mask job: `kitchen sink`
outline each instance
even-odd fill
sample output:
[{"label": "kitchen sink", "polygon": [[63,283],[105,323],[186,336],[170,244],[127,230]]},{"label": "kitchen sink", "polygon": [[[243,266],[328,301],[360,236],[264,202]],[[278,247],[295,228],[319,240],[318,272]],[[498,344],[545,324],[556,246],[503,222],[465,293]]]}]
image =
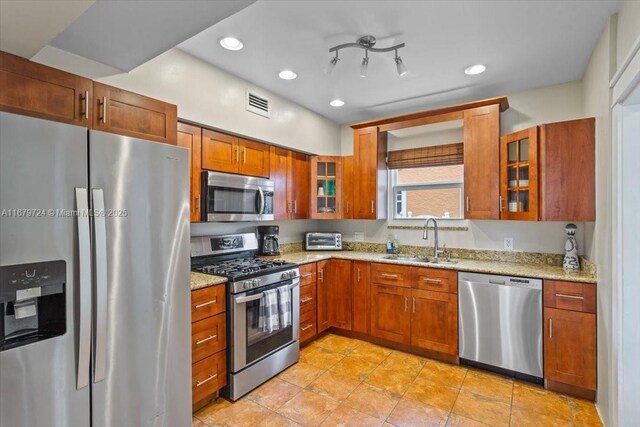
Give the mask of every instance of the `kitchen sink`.
[{"label": "kitchen sink", "polygon": [[393,255],[388,255],[383,257],[383,259],[398,261],[415,262],[423,263],[428,264],[451,265],[457,264],[458,261],[439,259],[434,259],[414,257],[408,257]]}]

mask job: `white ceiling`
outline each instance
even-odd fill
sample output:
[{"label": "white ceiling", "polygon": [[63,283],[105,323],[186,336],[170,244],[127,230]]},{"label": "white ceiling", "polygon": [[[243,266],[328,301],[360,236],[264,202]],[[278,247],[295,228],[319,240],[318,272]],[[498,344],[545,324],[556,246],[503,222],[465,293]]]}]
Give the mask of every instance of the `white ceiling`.
[{"label": "white ceiling", "polygon": [[[617,11],[618,1],[375,1],[271,1],[257,2],[179,45],[185,51],[242,78],[311,109],[339,123],[349,123],[429,108],[450,103],[495,96],[580,79],[608,17]],[[362,50],[350,49],[339,52],[341,60],[329,76],[323,71],[332,55],[327,51],[331,46],[354,41],[365,33],[378,37],[377,48],[404,42],[408,45],[399,51],[410,73],[400,78],[396,72],[392,54],[370,54],[369,77],[359,77],[359,67],[363,54]],[[217,41],[224,35],[234,35],[244,41],[245,49],[234,52],[223,50]],[[487,64],[487,72],[478,76],[466,76],[462,70],[475,63]],[[299,73],[296,80],[285,82],[276,76],[285,67]],[[328,102],[339,97],[347,104],[340,108],[329,107]]]}]

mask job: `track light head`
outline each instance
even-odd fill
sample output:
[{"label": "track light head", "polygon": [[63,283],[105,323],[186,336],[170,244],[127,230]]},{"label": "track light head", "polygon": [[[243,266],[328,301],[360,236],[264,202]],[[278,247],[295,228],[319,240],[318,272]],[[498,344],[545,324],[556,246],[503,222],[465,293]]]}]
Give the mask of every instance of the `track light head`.
[{"label": "track light head", "polygon": [[396,50],[396,54],[394,59],[396,63],[397,71],[398,75],[402,77],[403,76],[407,73],[407,69],[402,60],[398,55]]},{"label": "track light head", "polygon": [[327,74],[331,74],[331,73],[340,59],[339,59],[338,55],[338,51],[336,51],[336,56],[331,59],[325,71]]},{"label": "track light head", "polygon": [[367,50],[365,50],[365,56],[363,59],[360,70],[360,77],[366,77],[367,75],[369,59]]}]

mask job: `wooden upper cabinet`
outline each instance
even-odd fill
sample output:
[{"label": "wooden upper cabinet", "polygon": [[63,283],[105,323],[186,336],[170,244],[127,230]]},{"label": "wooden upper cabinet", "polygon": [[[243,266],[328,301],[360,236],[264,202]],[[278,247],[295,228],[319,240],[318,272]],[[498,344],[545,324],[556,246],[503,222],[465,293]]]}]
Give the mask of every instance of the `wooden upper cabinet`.
[{"label": "wooden upper cabinet", "polygon": [[382,285],[375,283],[371,283],[371,323],[370,330],[372,336],[396,342],[408,344],[411,342],[411,318],[409,314],[409,300],[411,297],[411,289],[394,286]]},{"label": "wooden upper cabinet", "polygon": [[578,222],[595,221],[595,118],[584,119],[541,125],[540,130],[540,219],[546,221],[574,221]]},{"label": "wooden upper cabinet", "polygon": [[289,197],[292,203],[292,212],[289,219],[306,219],[310,218],[310,191],[311,187],[310,180],[310,161],[308,155],[298,152],[292,151],[290,157],[290,163],[288,169],[288,176],[287,185]]},{"label": "wooden upper cabinet", "polygon": [[329,328],[330,324],[329,320],[328,301],[328,274],[329,260],[324,261],[317,262],[317,331],[320,333]]},{"label": "wooden upper cabinet", "polygon": [[94,129],[113,133],[175,145],[177,140],[177,109],[175,105],[93,81],[92,121]]},{"label": "wooden upper cabinet", "polygon": [[342,158],[343,172],[343,204],[344,208],[342,214],[342,218],[347,219],[353,219],[354,215],[354,165],[354,156],[345,156]]},{"label": "wooden upper cabinet", "polygon": [[352,282],[351,278],[352,262],[348,260],[333,259],[328,263],[327,286],[327,292],[329,319],[330,325],[341,329],[351,330],[352,326]]},{"label": "wooden upper cabinet", "polygon": [[379,219],[386,218],[387,202],[386,198],[387,176],[386,158],[387,150],[387,133],[378,131],[376,126],[354,130],[353,182],[353,202],[354,206],[353,219]]},{"label": "wooden upper cabinet", "polygon": [[238,173],[239,155],[238,137],[233,136],[207,129],[203,129],[202,138],[202,168],[214,171],[232,173]]},{"label": "wooden upper cabinet", "polygon": [[352,279],[353,287],[352,296],[353,300],[352,305],[353,309],[352,330],[356,332],[369,333],[370,325],[370,263],[363,261],[353,261]]},{"label": "wooden upper cabinet", "polygon": [[201,221],[201,178],[202,128],[184,123],[178,123],[177,145],[188,149],[190,153],[189,158],[190,180],[190,213],[191,222],[197,222]]},{"label": "wooden upper cabinet", "polygon": [[464,111],[464,191],[465,201],[464,214],[465,219],[499,219],[500,215],[499,208],[499,152],[500,130],[499,105],[495,104]]},{"label": "wooden upper cabinet", "polygon": [[538,220],[539,214],[538,147],[538,126],[500,137],[500,219],[509,220]]},{"label": "wooden upper cabinet", "polygon": [[545,379],[578,387],[588,390],[596,390],[596,314],[549,308],[544,308],[544,330],[545,334],[544,343],[544,367]]},{"label": "wooden upper cabinet", "polygon": [[342,207],[342,158],[333,156],[313,156],[311,160],[311,218],[318,219],[338,219],[341,217]]},{"label": "wooden upper cabinet", "polygon": [[269,145],[241,138],[238,139],[239,153],[238,174],[269,178],[269,174],[270,152]]},{"label": "wooden upper cabinet", "polygon": [[288,193],[288,166],[290,162],[290,151],[282,148],[272,146],[270,149],[270,178],[274,183],[274,214],[275,220],[279,220],[288,219],[291,211],[291,204]]},{"label": "wooden upper cabinet", "polygon": [[411,345],[451,355],[458,355],[458,322],[457,295],[448,293],[418,290],[414,290],[411,295],[412,299],[411,304]]},{"label": "wooden upper cabinet", "polygon": [[88,127],[91,127],[91,117],[92,81],[82,77],[27,60],[23,58],[0,51],[0,111],[2,111]]}]

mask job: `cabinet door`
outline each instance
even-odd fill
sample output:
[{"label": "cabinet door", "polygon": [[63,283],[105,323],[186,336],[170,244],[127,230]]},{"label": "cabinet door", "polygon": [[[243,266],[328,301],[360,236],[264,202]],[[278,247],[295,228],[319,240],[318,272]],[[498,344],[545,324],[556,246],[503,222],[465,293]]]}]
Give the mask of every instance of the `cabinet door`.
[{"label": "cabinet door", "polygon": [[500,126],[498,105],[491,105],[464,111],[464,167],[465,219],[499,219],[499,138]]},{"label": "cabinet door", "polygon": [[538,128],[535,127],[500,137],[500,197],[499,206],[501,219],[510,220],[538,220]]},{"label": "cabinet door", "polygon": [[253,141],[240,138],[239,140],[240,154],[239,166],[238,173],[245,175],[269,178],[269,145]]},{"label": "cabinet door", "polygon": [[0,51],[0,111],[2,111],[88,127],[91,127],[91,113],[90,109],[92,94],[92,82],[88,79],[30,61],[26,59]]},{"label": "cabinet door", "polygon": [[377,219],[386,217],[386,198],[379,196],[379,189],[386,189],[386,166],[383,161],[386,154],[386,133],[380,135],[376,126],[354,130],[353,185],[354,219]]},{"label": "cabinet door", "polygon": [[178,128],[177,145],[186,148],[190,151],[189,161],[190,179],[190,218],[191,222],[197,222],[201,221],[200,201],[201,197],[201,154],[202,150],[201,145],[202,128],[182,123],[178,123]]},{"label": "cabinet door", "polygon": [[275,220],[279,220],[288,219],[291,211],[291,202],[288,196],[288,166],[290,162],[291,151],[273,146],[270,149],[270,178],[274,183],[274,212]]},{"label": "cabinet door", "polygon": [[411,336],[411,345],[451,355],[458,355],[457,295],[448,293],[417,290],[413,290],[412,295]]},{"label": "cabinet door", "polygon": [[214,131],[207,129],[203,129],[202,140],[202,168],[208,170],[231,173],[238,173],[239,157],[239,151],[238,138],[233,136]]},{"label": "cabinet door", "polygon": [[99,83],[93,81],[93,128],[97,130],[175,145],[177,138],[177,107],[172,104]]},{"label": "cabinet door", "polygon": [[347,219],[353,219],[354,215],[354,202],[353,198],[354,192],[354,160],[353,156],[346,156],[342,158],[343,170],[343,200],[344,210],[343,208],[342,218]]},{"label": "cabinet door", "polygon": [[342,191],[342,165],[340,157],[321,156],[323,157],[313,157],[311,161],[311,217],[315,219],[339,219],[341,215]]},{"label": "cabinet door", "polygon": [[292,214],[289,216],[293,219],[306,219],[310,218],[310,161],[308,155],[301,153],[292,151],[290,157],[290,162],[288,180],[288,187],[289,199],[292,204]]},{"label": "cabinet door", "polygon": [[351,330],[352,326],[352,262],[348,260],[332,259],[329,263],[327,288],[327,292],[329,319],[330,326],[334,326],[342,329]]},{"label": "cabinet door", "polygon": [[329,319],[327,294],[328,274],[328,267],[329,261],[321,261],[317,263],[317,327],[318,333],[320,333],[329,327]]},{"label": "cabinet door", "polygon": [[374,336],[396,342],[410,344],[410,337],[411,317],[409,311],[409,301],[411,294],[410,289],[372,283],[371,288],[371,334]]},{"label": "cabinet door", "polygon": [[370,263],[361,261],[354,261],[352,274],[353,290],[352,294],[353,298],[353,311],[352,330],[358,332],[369,333],[370,319]]},{"label": "cabinet door", "polygon": [[544,308],[544,317],[545,321],[544,330],[545,335],[544,342],[544,371],[546,379],[591,390],[596,390],[596,318],[595,314],[548,308]]}]

